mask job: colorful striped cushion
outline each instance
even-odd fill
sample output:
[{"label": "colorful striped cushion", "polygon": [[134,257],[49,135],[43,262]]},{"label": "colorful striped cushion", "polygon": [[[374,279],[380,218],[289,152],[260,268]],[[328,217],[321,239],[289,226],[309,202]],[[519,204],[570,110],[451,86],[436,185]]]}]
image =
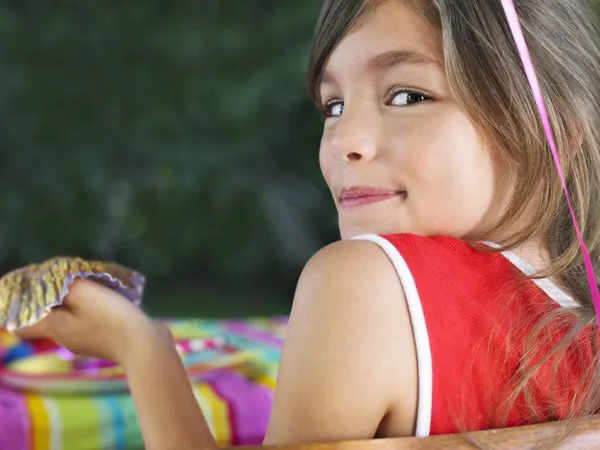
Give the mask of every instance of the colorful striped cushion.
[{"label": "colorful striped cushion", "polygon": [[[143,448],[141,436],[132,399],[128,394],[109,394],[90,396],[43,395],[19,392],[0,386],[0,450],[47,450],[122,449]],[[202,329],[202,334],[226,335],[229,341],[243,348],[256,350],[256,355],[252,362],[241,367],[220,372],[209,380],[195,386],[196,397],[219,445],[244,445],[259,444],[264,437],[270,412],[278,364],[287,322],[285,318],[270,319],[253,319],[242,321],[221,321],[199,320],[178,321],[177,326],[181,328]]]}]

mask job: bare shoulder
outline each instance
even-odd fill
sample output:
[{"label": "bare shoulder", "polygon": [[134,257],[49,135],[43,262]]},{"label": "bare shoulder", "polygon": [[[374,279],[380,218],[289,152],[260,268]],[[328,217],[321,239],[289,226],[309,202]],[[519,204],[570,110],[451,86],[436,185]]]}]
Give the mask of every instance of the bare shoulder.
[{"label": "bare shoulder", "polygon": [[302,277],[320,275],[325,268],[330,276],[345,276],[348,270],[352,271],[354,275],[361,275],[352,282],[358,284],[368,281],[367,276],[375,277],[379,281],[383,280],[392,283],[397,281],[394,269],[385,253],[375,244],[369,241],[361,240],[349,240],[336,242],[325,247],[315,254],[306,265]]},{"label": "bare shoulder", "polygon": [[[306,264],[299,281],[294,302],[294,309],[309,307],[344,309],[348,314],[357,313],[364,319],[363,313],[382,319],[389,317],[390,307],[395,308],[404,303],[404,294],[394,267],[385,253],[375,244],[368,241],[353,240],[336,242],[322,249]],[[341,327],[345,324],[336,318],[336,324]]]},{"label": "bare shoulder", "polygon": [[266,442],[273,444],[299,443],[371,438],[377,435],[409,435],[413,432],[416,406],[417,374],[413,335],[403,291],[394,267],[384,252],[375,244],[365,241],[340,241],[325,247],[308,262],[300,278],[295,296],[285,348],[282,358],[272,417]]}]

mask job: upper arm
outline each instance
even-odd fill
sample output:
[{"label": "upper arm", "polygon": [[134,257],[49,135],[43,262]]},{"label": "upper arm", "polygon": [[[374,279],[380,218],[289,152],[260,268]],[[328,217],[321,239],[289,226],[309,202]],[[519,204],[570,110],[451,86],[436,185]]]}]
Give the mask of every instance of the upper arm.
[{"label": "upper arm", "polygon": [[413,434],[417,396],[417,370],[413,336],[404,294],[394,268],[384,253],[374,244],[362,241],[343,241],[331,245],[320,251],[306,266],[298,284],[281,362],[272,414],[265,444],[286,444],[374,438],[383,420],[391,413],[403,424],[394,428],[401,434]]}]

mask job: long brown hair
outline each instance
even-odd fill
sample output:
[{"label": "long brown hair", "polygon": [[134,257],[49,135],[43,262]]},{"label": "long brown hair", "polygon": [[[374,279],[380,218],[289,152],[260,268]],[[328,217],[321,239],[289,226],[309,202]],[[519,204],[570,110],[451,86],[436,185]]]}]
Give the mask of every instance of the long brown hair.
[{"label": "long brown hair", "polygon": [[[562,188],[521,63],[499,0],[385,0],[403,1],[415,9],[441,38],[447,77],[457,102],[509,166],[515,183],[511,202],[491,234],[504,230],[526,211],[532,212],[530,221],[503,243],[503,251],[513,248],[535,238],[548,243],[551,259],[548,269],[536,276],[551,277],[575,299],[579,307],[567,310],[562,308],[536,320],[536,327],[523,346],[526,351],[521,369],[513,381],[513,394],[502,404],[506,412],[520,394],[527,398],[530,381],[543,364],[553,360],[553,365],[568,350],[584,342],[593,349],[595,360],[580,384],[580,391],[569,407],[569,417],[600,412],[600,376],[597,346],[597,325],[582,256]],[[595,13],[586,0],[515,0],[516,6],[540,81],[577,219],[595,267],[600,268],[600,107],[600,41]],[[327,60],[340,41],[378,5],[378,0],[326,0],[317,25],[309,71],[309,88],[315,102],[319,102],[318,85]],[[568,324],[569,330],[560,342],[553,341],[551,353],[539,358],[540,341],[552,320]]]}]

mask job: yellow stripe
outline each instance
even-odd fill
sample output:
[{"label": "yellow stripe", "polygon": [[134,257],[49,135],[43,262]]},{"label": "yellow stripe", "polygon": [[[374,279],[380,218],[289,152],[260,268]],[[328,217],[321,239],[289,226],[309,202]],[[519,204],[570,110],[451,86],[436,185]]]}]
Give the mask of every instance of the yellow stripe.
[{"label": "yellow stripe", "polygon": [[50,423],[47,411],[43,402],[39,396],[30,393],[26,398],[27,407],[29,411],[31,423],[30,429],[32,448],[32,450],[50,450]]},{"label": "yellow stripe", "polygon": [[212,414],[213,414],[211,405],[204,396],[199,387],[199,385],[194,385],[194,392],[196,400],[200,407],[211,432],[214,436],[215,432],[213,428],[213,423]]},{"label": "yellow stripe", "polygon": [[229,413],[229,409],[227,403],[216,394],[210,386],[206,385],[200,385],[197,388],[202,398],[208,402],[211,408],[212,414],[212,426],[211,428],[215,439],[218,445],[223,446],[230,445],[231,441],[231,427]]},{"label": "yellow stripe", "polygon": [[276,379],[272,377],[268,376],[261,376],[254,380],[256,383],[260,385],[272,389],[270,390],[275,390],[276,383]]}]

